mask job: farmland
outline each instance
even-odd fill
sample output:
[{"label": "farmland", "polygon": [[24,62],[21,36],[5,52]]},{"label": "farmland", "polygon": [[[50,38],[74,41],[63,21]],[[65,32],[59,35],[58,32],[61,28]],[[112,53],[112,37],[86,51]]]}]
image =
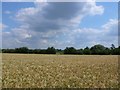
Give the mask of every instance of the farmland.
[{"label": "farmland", "polygon": [[51,55],[33,54],[3,54],[2,57],[2,87],[5,88],[10,88],[14,87],[15,88],[40,88],[61,88],[59,87],[68,88],[76,88],[74,87],[81,88],[111,88],[109,87],[117,88],[118,86],[118,55]]}]

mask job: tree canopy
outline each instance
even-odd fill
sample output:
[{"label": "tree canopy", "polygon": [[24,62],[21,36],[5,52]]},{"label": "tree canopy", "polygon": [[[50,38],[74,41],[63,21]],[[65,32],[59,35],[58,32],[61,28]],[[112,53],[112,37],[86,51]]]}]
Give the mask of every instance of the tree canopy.
[{"label": "tree canopy", "polygon": [[98,44],[96,45],[95,45],[89,48],[90,47],[82,48],[84,49],[80,48],[82,49],[77,49],[73,47],[66,47],[64,50],[60,49],[56,49],[53,47],[49,47],[46,49],[30,49],[26,47],[22,47],[13,49],[2,49],[2,53],[17,53],[32,54],[71,54],[86,55],[120,55],[120,46],[116,48],[114,44],[112,44],[110,48],[104,46],[99,44]]}]

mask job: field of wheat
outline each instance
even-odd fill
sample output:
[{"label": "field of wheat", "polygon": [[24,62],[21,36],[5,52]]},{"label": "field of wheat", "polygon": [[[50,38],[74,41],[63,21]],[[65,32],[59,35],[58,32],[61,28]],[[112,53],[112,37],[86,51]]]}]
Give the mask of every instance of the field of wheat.
[{"label": "field of wheat", "polygon": [[2,57],[2,87],[5,88],[13,88],[11,87],[18,88],[64,88],[76,88],[74,87],[81,88],[117,88],[118,86],[118,56],[106,55],[101,56],[101,55],[76,55],[46,55],[26,54],[3,54]]}]

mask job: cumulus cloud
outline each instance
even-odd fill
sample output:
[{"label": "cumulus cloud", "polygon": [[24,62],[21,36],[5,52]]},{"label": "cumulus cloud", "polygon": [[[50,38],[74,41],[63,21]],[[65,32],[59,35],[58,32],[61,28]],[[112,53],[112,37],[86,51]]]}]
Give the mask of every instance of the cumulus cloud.
[{"label": "cumulus cloud", "polygon": [[[118,30],[118,20],[116,19],[111,19],[107,22],[109,23],[107,23],[101,27],[106,31],[104,32],[110,32],[108,33],[110,36],[114,36],[112,35],[117,36],[118,34],[119,33],[115,31]],[[114,27],[113,28],[113,26],[114,26]]]},{"label": "cumulus cloud", "polygon": [[[96,44],[102,44],[109,47],[112,43],[116,45],[117,47],[118,43],[118,38],[117,33],[118,35],[118,29],[116,28],[117,24],[118,26],[117,19],[110,19],[108,22],[103,25],[102,25],[100,29],[92,28],[79,28],[68,30],[69,29],[64,29],[60,31],[56,31],[42,32],[38,32],[32,31],[34,32],[29,32],[26,30],[22,30],[21,31],[22,27],[19,28],[19,31],[17,28],[12,30],[12,32],[6,32],[2,33],[5,34],[4,37],[7,41],[5,42],[10,42],[12,44],[14,40],[14,42],[17,48],[18,47],[21,45],[23,46],[25,45],[32,48],[34,47],[37,48],[47,48],[49,46],[53,46],[57,48],[64,48],[69,46],[73,46],[77,48],[89,46],[92,46]],[[116,34],[116,35],[112,33],[115,32]],[[12,40],[12,43],[9,41]],[[115,24],[110,24],[113,23]],[[115,28],[117,29],[112,29]],[[3,44],[6,45],[5,43]],[[108,29],[109,27],[109,31]],[[115,22],[117,23],[114,23]]]},{"label": "cumulus cloud", "polygon": [[[13,47],[25,46],[25,45],[31,48],[46,48],[49,46],[53,46],[57,48],[64,48],[68,46],[73,46],[78,48],[83,47],[99,43],[102,44],[107,45],[113,43],[117,43],[116,38],[117,36],[111,34],[113,34],[112,31],[115,34],[117,34],[117,29],[115,28],[117,23],[117,20],[113,19],[110,19],[107,23],[102,26],[101,25],[101,29],[91,28],[80,28],[80,24],[85,17],[89,15],[91,16],[98,15],[102,15],[104,12],[104,7],[100,5],[98,7],[95,2],[83,2],[77,3],[79,2],[69,3],[71,2],[65,3],[61,2],[61,3],[54,2],[48,3],[41,3],[35,2],[35,7],[33,7],[23,8],[18,11],[16,15],[16,20],[22,24],[18,27],[11,29],[11,31],[9,32],[3,32],[3,38],[5,39],[3,43],[4,47]],[[116,39],[114,40],[116,41],[112,41],[112,38]],[[15,43],[14,46],[12,46],[13,44],[14,43]],[[6,44],[9,42],[9,45]],[[11,41],[12,39],[12,43]]]},{"label": "cumulus cloud", "polygon": [[72,41],[75,41],[75,44],[80,44],[81,42],[81,46],[82,44],[84,48],[85,46],[83,45],[88,45],[92,46],[96,44],[101,44],[105,45],[109,47],[112,43],[116,45],[117,47],[118,45],[118,20],[116,19],[110,19],[109,21],[100,27],[100,29],[92,28],[83,28],[74,30],[74,32],[72,32],[72,36],[71,37],[73,36],[74,40]]},{"label": "cumulus cloud", "polygon": [[16,17],[18,21],[22,21],[20,22],[28,25],[29,25],[30,30],[32,30],[42,32],[50,30],[60,30],[64,28],[71,28],[73,25],[73,27],[77,27],[80,23],[83,18],[87,15],[98,15],[103,13],[104,12],[104,8],[101,6],[96,6],[95,2],[89,3],[91,2],[83,2],[79,3],[73,2],[75,3],[71,2],[66,2],[68,3],[62,2],[60,3],[56,2],[52,2],[50,3],[38,3],[36,4],[35,2],[36,7],[25,8],[20,10],[17,14]]}]

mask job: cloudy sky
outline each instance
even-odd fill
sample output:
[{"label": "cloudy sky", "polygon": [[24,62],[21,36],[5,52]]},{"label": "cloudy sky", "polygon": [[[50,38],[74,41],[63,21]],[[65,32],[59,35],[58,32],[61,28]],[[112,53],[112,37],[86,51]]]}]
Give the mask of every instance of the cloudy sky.
[{"label": "cloudy sky", "polygon": [[35,2],[3,2],[2,5],[2,21],[0,25],[1,28],[2,26],[2,47],[5,48],[14,48],[19,47],[26,46],[30,48],[46,48],[52,46],[56,48],[60,48],[64,49],[66,47],[84,48],[84,47],[88,46],[90,47],[96,44],[101,44],[110,47],[112,43],[113,44],[117,46],[118,42],[118,18],[118,3],[116,2],[64,2]]}]

